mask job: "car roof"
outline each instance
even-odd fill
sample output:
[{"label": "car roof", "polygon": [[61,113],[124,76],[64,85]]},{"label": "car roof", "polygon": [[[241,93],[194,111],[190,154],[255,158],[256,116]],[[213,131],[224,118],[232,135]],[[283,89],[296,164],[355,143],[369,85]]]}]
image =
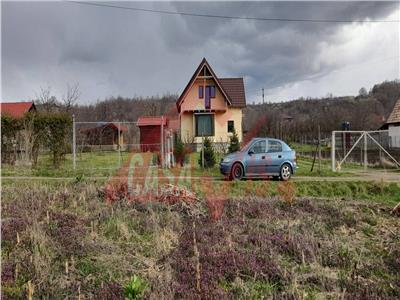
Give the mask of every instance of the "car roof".
[{"label": "car roof", "polygon": [[258,140],[262,140],[266,139],[269,140],[273,140],[281,142],[283,142],[282,140],[274,138],[266,137],[255,137],[251,139],[254,141]]}]

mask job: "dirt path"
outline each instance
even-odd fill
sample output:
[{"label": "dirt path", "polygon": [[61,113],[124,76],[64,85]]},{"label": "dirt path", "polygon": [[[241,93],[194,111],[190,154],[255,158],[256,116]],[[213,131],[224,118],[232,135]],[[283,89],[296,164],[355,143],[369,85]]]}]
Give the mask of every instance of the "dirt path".
[{"label": "dirt path", "polygon": [[[355,176],[340,176],[328,177],[306,176],[294,176],[291,180],[300,182],[303,181],[329,181],[333,182],[348,181],[366,181],[389,182],[393,182],[400,183],[400,174],[396,173],[375,171],[373,172],[359,173]],[[172,179],[176,180],[179,179],[184,179],[204,181],[221,180],[225,179],[221,176],[216,177],[198,176],[189,176],[182,178],[178,176],[163,176],[162,175],[158,176],[158,180],[166,180],[168,181]],[[0,178],[3,180],[53,180],[57,181],[68,180],[75,180],[75,177],[24,177],[9,176]],[[88,176],[87,179],[96,180],[109,180],[111,177],[101,176],[96,176],[92,177]],[[115,176],[111,176],[112,180],[117,180],[128,179],[124,174],[118,174]],[[144,176],[139,176],[135,176],[135,180],[144,180],[147,178]]]}]

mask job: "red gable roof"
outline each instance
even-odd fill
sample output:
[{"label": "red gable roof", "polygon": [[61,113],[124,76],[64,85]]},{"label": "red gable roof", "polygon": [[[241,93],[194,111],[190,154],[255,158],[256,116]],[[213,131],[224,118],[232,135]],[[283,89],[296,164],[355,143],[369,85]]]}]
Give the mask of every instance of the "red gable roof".
[{"label": "red gable roof", "polygon": [[167,123],[167,119],[166,117],[158,116],[140,116],[137,122],[137,126],[159,126],[162,124],[162,120],[165,127]]},{"label": "red gable roof", "polygon": [[15,118],[21,118],[28,112],[32,110],[36,110],[36,108],[33,102],[31,101],[29,102],[18,102],[0,103],[0,109],[1,115],[8,115]]}]

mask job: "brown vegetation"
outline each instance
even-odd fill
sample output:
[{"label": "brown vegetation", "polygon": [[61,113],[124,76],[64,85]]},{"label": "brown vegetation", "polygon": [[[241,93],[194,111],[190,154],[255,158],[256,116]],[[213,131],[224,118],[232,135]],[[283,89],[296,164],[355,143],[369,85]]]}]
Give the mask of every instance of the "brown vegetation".
[{"label": "brown vegetation", "polygon": [[111,205],[104,202],[104,195],[96,185],[87,183],[15,186],[11,184],[3,185],[2,206],[2,289],[3,299],[18,299],[28,297],[54,299],[122,299],[124,287],[135,274],[148,283],[144,298],[248,298],[273,297],[279,299],[292,299],[320,297],[355,299],[392,299],[400,297],[400,242],[397,235],[400,219],[391,214],[392,207],[371,202],[299,198],[286,200],[280,197],[231,199],[224,201],[222,210],[216,209],[218,216],[211,219],[206,202],[199,200],[192,202],[178,202],[174,204],[118,200]]}]

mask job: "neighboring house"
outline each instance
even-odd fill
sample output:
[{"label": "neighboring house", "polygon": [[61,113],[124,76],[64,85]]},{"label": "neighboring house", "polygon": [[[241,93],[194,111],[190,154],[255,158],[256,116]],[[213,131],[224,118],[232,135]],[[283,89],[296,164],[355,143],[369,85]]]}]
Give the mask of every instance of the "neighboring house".
[{"label": "neighboring house", "polygon": [[163,138],[166,139],[166,137],[171,135],[179,130],[179,124],[178,120],[170,119],[166,116],[143,116],[138,118],[137,125],[140,131],[140,150],[143,152],[156,152],[160,151],[161,137],[161,130],[164,129]]},{"label": "neighboring house", "polygon": [[230,137],[235,129],[241,143],[243,138],[242,125],[242,120],[243,116],[242,109],[246,107],[246,99],[243,78],[218,78],[205,58],[203,59],[177,101],[177,105],[180,121],[180,131],[182,142],[201,144],[203,137],[209,137],[213,142],[223,144],[228,143]]},{"label": "neighboring house", "polygon": [[0,103],[0,111],[2,116],[7,115],[16,118],[22,118],[26,113],[31,112],[36,112],[36,108],[33,102],[31,101],[29,102],[16,102]]},{"label": "neighboring house", "polygon": [[[20,129],[13,137],[7,136],[2,131],[1,148],[2,153],[1,158],[1,162],[4,163],[14,164],[19,156],[26,153],[25,148],[25,139],[27,131]],[[11,117],[15,119],[19,119],[23,118],[26,113],[31,112],[36,112],[36,108],[33,102],[31,101],[29,102],[16,102],[0,103],[0,112],[2,117],[7,116]]]},{"label": "neighboring house", "polygon": [[123,150],[125,147],[125,141],[124,134],[128,131],[127,127],[118,123],[105,123],[98,126],[90,128],[81,129],[80,132],[85,135],[85,139],[84,144],[89,147],[99,148],[103,150],[117,150],[120,146]]},{"label": "neighboring house", "polygon": [[395,148],[400,148],[400,97],[395,104],[395,105],[392,111],[384,125],[380,128],[383,129],[388,129],[388,133],[390,140],[390,147]]}]

